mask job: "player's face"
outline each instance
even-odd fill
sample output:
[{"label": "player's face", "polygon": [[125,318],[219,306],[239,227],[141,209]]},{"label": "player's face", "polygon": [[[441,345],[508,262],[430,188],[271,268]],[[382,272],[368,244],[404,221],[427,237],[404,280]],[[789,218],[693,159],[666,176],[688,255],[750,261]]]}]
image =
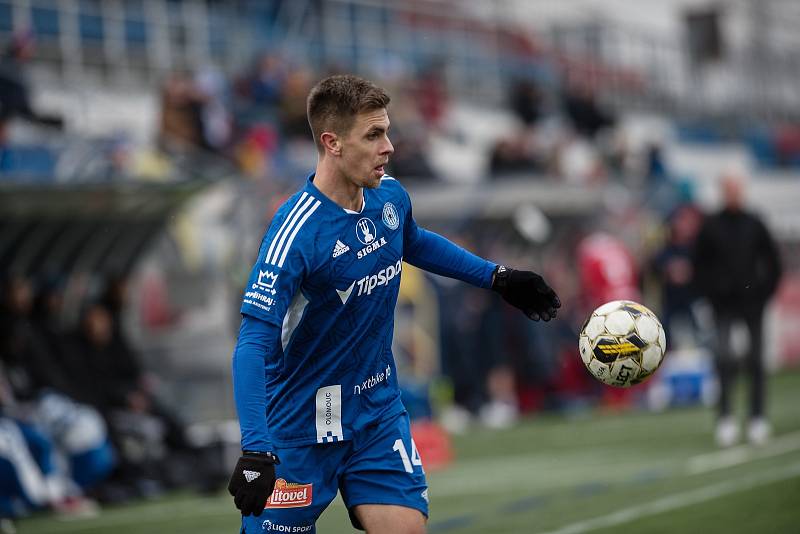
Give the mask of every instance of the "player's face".
[{"label": "player's face", "polygon": [[359,113],[356,117],[355,123],[349,132],[342,140],[342,157],[341,162],[343,174],[352,182],[360,187],[375,188],[380,185],[380,180],[384,173],[384,168],[394,150],[388,136],[388,131],[390,123],[386,109],[381,109]]}]

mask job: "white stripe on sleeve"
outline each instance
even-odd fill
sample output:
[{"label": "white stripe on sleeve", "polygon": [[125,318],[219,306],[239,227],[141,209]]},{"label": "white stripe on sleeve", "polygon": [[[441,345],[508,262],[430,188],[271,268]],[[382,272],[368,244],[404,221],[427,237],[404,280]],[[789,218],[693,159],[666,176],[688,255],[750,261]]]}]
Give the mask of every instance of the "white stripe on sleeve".
[{"label": "white stripe on sleeve", "polygon": [[[282,268],[288,252],[298,232],[303,225],[310,216],[320,205],[321,201],[317,200],[314,204],[312,208],[308,210],[300,221],[296,226],[289,240],[284,248],[279,262],[278,263],[278,267]],[[313,197],[310,198],[313,200]]]},{"label": "white stripe on sleeve", "polygon": [[276,234],[271,243],[267,253],[265,257],[265,263],[269,263],[269,259],[273,252],[276,244],[292,218],[301,205],[304,199],[308,196],[307,192],[303,192],[302,195],[285,219],[279,230]]},{"label": "white stripe on sleeve", "polygon": [[286,226],[280,234],[275,237],[277,244],[273,254],[267,256],[266,263],[275,265],[277,263],[285,244],[286,240],[290,233],[295,228],[298,221],[304,213],[314,201],[314,197],[309,195],[303,204],[296,210]]}]

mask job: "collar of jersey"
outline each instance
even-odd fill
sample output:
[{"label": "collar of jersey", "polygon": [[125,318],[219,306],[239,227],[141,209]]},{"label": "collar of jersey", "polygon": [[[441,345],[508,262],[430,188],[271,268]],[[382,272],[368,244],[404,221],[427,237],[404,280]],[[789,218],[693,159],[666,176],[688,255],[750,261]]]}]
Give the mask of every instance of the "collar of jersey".
[{"label": "collar of jersey", "polygon": [[361,211],[357,212],[343,208],[334,202],[317,188],[312,181],[316,173],[312,172],[307,176],[307,183],[306,187],[312,195],[320,200],[326,206],[346,215],[361,215],[366,208],[367,200],[367,194],[366,189],[362,188],[362,192],[363,202]]}]

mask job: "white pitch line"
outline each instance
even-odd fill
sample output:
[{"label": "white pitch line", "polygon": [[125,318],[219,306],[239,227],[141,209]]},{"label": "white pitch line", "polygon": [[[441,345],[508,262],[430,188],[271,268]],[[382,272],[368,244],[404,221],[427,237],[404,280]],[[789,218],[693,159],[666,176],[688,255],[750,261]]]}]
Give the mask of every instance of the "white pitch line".
[{"label": "white pitch line", "polygon": [[748,462],[780,455],[800,449],[800,432],[794,432],[776,438],[763,447],[758,447],[750,445],[743,445],[711,453],[694,456],[688,460],[687,473],[694,475],[735,466]]},{"label": "white pitch line", "polygon": [[579,522],[545,533],[546,534],[579,534],[602,528],[616,526],[642,518],[712,500],[727,495],[792,478],[800,475],[800,463],[796,463],[786,467],[781,467],[762,473],[730,480],[661,498],[650,502],[620,510],[614,513]]}]

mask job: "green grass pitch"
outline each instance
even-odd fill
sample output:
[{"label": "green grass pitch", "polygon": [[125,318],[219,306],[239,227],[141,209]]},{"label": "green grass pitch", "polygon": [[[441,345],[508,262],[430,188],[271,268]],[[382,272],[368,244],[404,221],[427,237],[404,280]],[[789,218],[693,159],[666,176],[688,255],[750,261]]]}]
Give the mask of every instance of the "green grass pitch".
[{"label": "green grass pitch", "polygon": [[[430,533],[545,533],[574,534],[586,532],[610,534],[692,532],[715,533],[800,533],[800,372],[784,372],[771,378],[769,407],[775,431],[773,439],[764,447],[739,446],[721,451],[712,442],[713,415],[708,408],[674,410],[664,413],[631,412],[610,414],[595,411],[571,418],[544,416],[529,418],[511,430],[494,431],[478,428],[454,440],[457,460],[447,470],[429,473],[431,506]],[[43,515],[18,522],[19,534],[130,534],[139,533],[204,534],[238,533],[239,520],[228,495],[209,497],[181,494],[159,500],[106,509],[96,518],[66,521]],[[352,532],[343,503],[337,499],[317,523],[318,533]]]}]

